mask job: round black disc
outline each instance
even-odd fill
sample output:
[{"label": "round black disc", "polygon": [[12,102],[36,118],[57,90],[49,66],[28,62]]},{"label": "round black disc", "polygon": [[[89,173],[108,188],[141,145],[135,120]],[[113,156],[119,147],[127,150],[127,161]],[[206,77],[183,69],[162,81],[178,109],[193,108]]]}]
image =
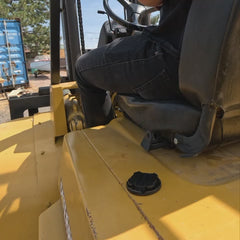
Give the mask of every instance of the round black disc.
[{"label": "round black disc", "polygon": [[135,172],[131,178],[127,181],[127,188],[129,192],[136,195],[145,196],[150,195],[157,192],[161,187],[161,181],[156,173],[143,173],[139,171],[137,172]]}]

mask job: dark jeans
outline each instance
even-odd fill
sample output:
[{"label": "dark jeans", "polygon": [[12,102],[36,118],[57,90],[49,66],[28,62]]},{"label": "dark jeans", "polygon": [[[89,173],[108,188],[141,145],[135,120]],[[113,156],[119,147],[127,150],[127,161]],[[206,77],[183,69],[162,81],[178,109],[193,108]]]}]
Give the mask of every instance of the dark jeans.
[{"label": "dark jeans", "polygon": [[118,92],[119,94],[136,95],[148,100],[160,100],[175,99],[179,97],[180,93],[178,83],[178,76],[179,54],[171,45],[159,38],[146,31],[141,34],[115,40],[109,44],[91,51],[85,54],[78,59],[76,63],[76,71],[78,78],[77,80],[81,93],[82,104],[85,117],[86,127],[90,127],[107,123],[112,119],[112,115],[110,99],[106,93],[106,89],[112,92]]}]

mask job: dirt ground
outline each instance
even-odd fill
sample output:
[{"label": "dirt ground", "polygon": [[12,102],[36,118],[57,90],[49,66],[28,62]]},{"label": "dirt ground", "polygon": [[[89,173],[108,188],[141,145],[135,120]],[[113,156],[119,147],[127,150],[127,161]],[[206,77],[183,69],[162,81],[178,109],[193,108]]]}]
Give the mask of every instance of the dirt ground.
[{"label": "dirt ground", "polygon": [[[31,93],[38,92],[38,89],[39,87],[48,86],[50,85],[50,74],[43,74],[38,76],[38,78],[36,78],[31,74],[29,74],[29,82],[30,86],[26,90]],[[9,106],[8,101],[4,95],[0,92],[0,124],[11,120],[10,117]],[[40,112],[45,111],[49,111],[49,109],[51,108],[47,107],[39,110]],[[61,76],[67,75],[66,74],[65,72],[61,72]],[[24,116],[26,116],[28,115],[27,111],[25,114],[24,112]],[[8,95],[11,92],[7,92]]]}]

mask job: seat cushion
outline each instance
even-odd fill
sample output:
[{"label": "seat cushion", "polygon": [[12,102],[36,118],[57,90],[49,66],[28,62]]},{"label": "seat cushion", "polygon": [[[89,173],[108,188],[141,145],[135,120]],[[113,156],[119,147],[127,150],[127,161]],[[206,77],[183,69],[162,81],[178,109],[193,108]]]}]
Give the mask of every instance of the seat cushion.
[{"label": "seat cushion", "polygon": [[125,113],[137,124],[141,127],[147,130],[154,131],[163,131],[175,133],[183,134],[187,136],[191,136],[196,130],[198,126],[200,118],[201,112],[194,107],[190,105],[183,101],[182,102],[178,101],[158,101],[160,102],[147,101],[139,97],[128,96],[118,95],[117,100],[118,105],[122,110]]}]

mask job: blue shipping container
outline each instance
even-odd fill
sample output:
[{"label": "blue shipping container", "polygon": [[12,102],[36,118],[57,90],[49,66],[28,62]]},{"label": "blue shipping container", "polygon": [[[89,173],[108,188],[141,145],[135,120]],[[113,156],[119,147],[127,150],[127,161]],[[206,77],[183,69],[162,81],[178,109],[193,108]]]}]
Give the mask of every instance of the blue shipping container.
[{"label": "blue shipping container", "polygon": [[23,42],[22,37],[21,26],[20,21],[16,20],[2,19],[0,17],[0,79],[4,80],[3,87],[15,87],[18,85],[27,85],[29,82],[27,73]]}]

